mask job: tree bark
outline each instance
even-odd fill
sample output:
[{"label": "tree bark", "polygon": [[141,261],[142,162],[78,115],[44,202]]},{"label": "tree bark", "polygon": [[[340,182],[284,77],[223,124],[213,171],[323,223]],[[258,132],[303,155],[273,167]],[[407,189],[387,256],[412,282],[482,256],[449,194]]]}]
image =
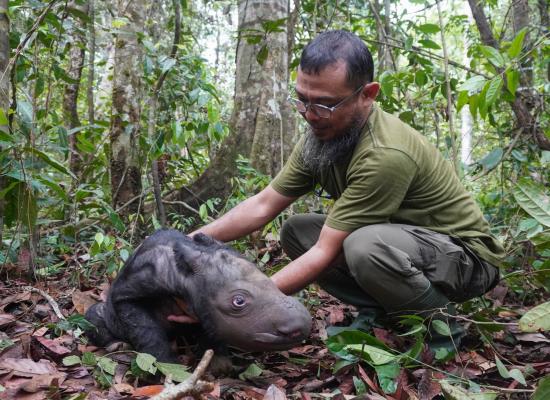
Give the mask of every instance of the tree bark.
[{"label": "tree bark", "polygon": [[[67,74],[75,83],[68,83],[65,87],[63,102],[63,112],[65,125],[68,131],[81,125],[77,110],[78,97],[82,72],[84,64],[85,52],[85,40],[84,33],[85,25],[79,18],[73,18],[74,25],[69,44],[70,48],[69,53],[69,64]],[[74,133],[69,136],[69,161],[70,169],[77,177],[81,175],[80,173],[82,168],[83,157],[80,153],[76,145],[77,141],[77,136],[81,133]],[[72,7],[84,13],[88,13],[88,4],[78,6],[74,3],[68,6]]]},{"label": "tree bark", "polygon": [[[0,109],[5,117],[6,119],[8,116],[9,102],[9,86],[10,72],[6,69],[8,69],[10,51],[9,44],[9,21],[7,12],[8,8],[8,0],[0,0]],[[5,199],[1,198],[0,201],[0,244],[2,243]],[[0,176],[0,190],[3,190],[5,186],[5,181],[4,176]],[[0,130],[5,132],[9,130],[8,125],[0,123]]]},{"label": "tree bark", "polygon": [[130,214],[135,214],[139,212],[140,202],[139,198],[142,188],[140,167],[138,158],[139,154],[139,147],[141,103],[142,61],[142,51],[137,39],[137,33],[142,30],[144,17],[145,0],[124,1],[119,0],[117,6],[119,18],[127,18],[129,22],[120,28],[115,41],[115,54],[112,99],[112,110],[110,134],[110,160],[112,203],[115,209],[125,204],[130,203],[121,212],[121,216],[127,221]]},{"label": "tree bark", "polygon": [[[550,139],[546,136],[541,127],[537,123],[537,119],[531,112],[533,105],[541,103],[541,96],[537,91],[531,91],[528,95],[523,91],[518,90],[514,101],[512,105],[512,110],[516,118],[518,126],[522,128],[525,133],[532,135],[533,141],[543,150],[550,150]],[[498,50],[499,46],[491,30],[484,12],[482,2],[475,0],[468,0],[475,21],[481,36],[482,43],[487,46],[492,46]],[[527,25],[522,26],[523,23],[528,24],[529,19],[522,16],[516,20],[515,27],[518,31]],[[524,4],[520,4],[519,15],[526,15],[522,9]],[[502,68],[497,68],[498,74],[504,74]],[[518,3],[526,2],[526,0],[517,0]],[[521,82],[525,82],[525,78],[521,77]]]},{"label": "tree bark", "polygon": [[[196,208],[209,198],[220,198],[224,203],[231,191],[231,178],[237,174],[236,161],[239,154],[249,158],[253,166],[261,172],[273,176],[279,171],[284,161],[284,157],[291,151],[295,117],[286,100],[288,96],[288,46],[287,29],[285,25],[281,26],[284,31],[268,33],[264,41],[258,44],[248,44],[244,35],[247,29],[255,29],[262,30],[261,22],[289,17],[288,0],[280,0],[268,2],[259,0],[240,0],[239,5],[239,35],[236,56],[236,70],[234,106],[230,122],[231,133],[216,153],[210,165],[200,177],[188,188],[182,188],[178,194],[178,200]],[[262,65],[256,59],[263,44],[267,45],[268,55]],[[192,215],[186,207],[180,207],[177,212],[185,216]]]},{"label": "tree bark", "polygon": [[90,19],[88,33],[88,74],[87,81],[88,79],[87,92],[88,114],[88,123],[92,126],[95,122],[94,88],[95,73],[95,53],[96,49],[95,26],[95,13],[94,0],[89,0],[89,10],[88,14]]}]

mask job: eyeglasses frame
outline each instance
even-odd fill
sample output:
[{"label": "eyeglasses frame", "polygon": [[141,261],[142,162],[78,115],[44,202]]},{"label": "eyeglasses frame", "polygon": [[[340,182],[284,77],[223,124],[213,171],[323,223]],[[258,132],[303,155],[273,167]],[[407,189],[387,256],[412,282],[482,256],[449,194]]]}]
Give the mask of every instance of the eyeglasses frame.
[{"label": "eyeglasses frame", "polygon": [[[333,106],[329,107],[324,105],[315,103],[305,102],[297,98],[294,98],[290,96],[288,97],[288,101],[292,103],[299,113],[306,114],[309,109],[319,117],[319,118],[330,119],[334,111],[347,101],[349,100],[359,93],[367,84],[363,84],[356,89],[353,93],[343,99]],[[325,117],[318,114],[316,108],[318,108],[329,111],[329,116]],[[305,111],[300,111],[296,108],[298,103],[302,103],[305,107]]]}]

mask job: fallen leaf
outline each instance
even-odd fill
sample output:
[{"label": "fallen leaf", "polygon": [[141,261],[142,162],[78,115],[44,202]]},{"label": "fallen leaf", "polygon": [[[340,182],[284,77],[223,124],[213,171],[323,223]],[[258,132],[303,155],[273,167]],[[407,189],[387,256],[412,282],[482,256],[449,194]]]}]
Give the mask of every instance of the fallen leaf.
[{"label": "fallen leaf", "polygon": [[49,328],[44,326],[38,329],[34,332],[33,332],[32,336],[43,336],[48,332]]},{"label": "fallen leaf", "polygon": [[1,315],[0,313],[0,329],[4,329],[13,324],[14,322],[15,324],[16,318],[11,314],[6,314],[2,313]]},{"label": "fallen leaf", "polygon": [[285,392],[281,389],[275,385],[271,384],[268,388],[263,399],[264,400],[286,400],[287,398]]},{"label": "fallen leaf", "polygon": [[418,394],[421,399],[426,400],[430,400],[441,392],[441,387],[439,383],[433,379],[432,372],[430,369],[425,369],[421,377],[420,381],[418,385]]},{"label": "fallen leaf", "polygon": [[158,394],[161,393],[164,387],[163,385],[151,385],[149,386],[145,386],[137,388],[134,390],[133,395],[135,397],[150,397]]},{"label": "fallen leaf", "polygon": [[117,393],[121,394],[132,395],[134,394],[134,388],[130,385],[126,383],[115,383],[117,384],[113,384],[113,387]]},{"label": "fallen leaf", "polygon": [[72,301],[75,308],[78,313],[83,314],[88,310],[87,309],[98,302],[92,297],[92,290],[84,292],[78,291],[80,290],[75,290],[72,295]]},{"label": "fallen leaf", "polygon": [[67,375],[67,374],[60,372],[55,372],[57,373],[38,375],[34,376],[32,379],[20,386],[20,390],[21,389],[29,393],[34,393],[40,391],[38,390],[46,389],[53,384],[56,383],[57,386],[61,385],[64,381]]},{"label": "fallen leaf", "polygon": [[341,305],[332,305],[327,308],[328,317],[327,320],[328,324],[331,325],[342,322],[344,319],[344,313],[343,308],[345,308]]},{"label": "fallen leaf", "polygon": [[38,336],[33,336],[32,339],[35,342],[39,343],[46,351],[47,355],[51,356],[52,358],[57,359],[61,358],[71,353],[71,350],[59,344],[57,340],[54,340],[43,337]]},{"label": "fallen leaf", "polygon": [[31,297],[31,292],[29,291],[24,291],[26,292],[21,292],[5,297],[4,298],[0,300],[0,309],[3,309],[2,310],[8,305],[13,303],[17,303],[25,301],[30,301]]},{"label": "fallen leaf", "polygon": [[57,372],[54,364],[47,360],[40,360],[38,363],[30,359],[18,359],[8,358],[3,360],[3,368],[13,371],[15,376],[27,377],[31,377],[35,375],[48,374],[53,374]]},{"label": "fallen leaf", "polygon": [[516,334],[515,336],[519,341],[526,342],[540,343],[542,342],[546,343],[550,343],[550,340],[543,335],[542,333],[525,333],[521,334]]}]

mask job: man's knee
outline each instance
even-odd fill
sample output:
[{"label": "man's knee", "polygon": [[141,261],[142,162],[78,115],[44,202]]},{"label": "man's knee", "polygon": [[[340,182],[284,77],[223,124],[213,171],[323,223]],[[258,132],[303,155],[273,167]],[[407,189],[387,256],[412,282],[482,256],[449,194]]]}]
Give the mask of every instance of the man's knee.
[{"label": "man's knee", "polygon": [[280,237],[281,244],[285,252],[291,259],[295,259],[308,250],[317,242],[323,224],[326,216],[317,214],[298,214],[292,216],[285,221],[282,227]]}]

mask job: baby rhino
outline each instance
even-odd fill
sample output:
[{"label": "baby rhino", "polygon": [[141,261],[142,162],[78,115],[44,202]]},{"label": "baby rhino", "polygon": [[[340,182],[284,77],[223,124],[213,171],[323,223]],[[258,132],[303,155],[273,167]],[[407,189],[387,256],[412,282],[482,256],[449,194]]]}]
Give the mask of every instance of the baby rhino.
[{"label": "baby rhino", "polygon": [[307,310],[299,301],[280,292],[273,282],[250,262],[227,246],[205,235],[198,234],[191,238],[175,230],[159,230],[145,240],[127,262],[112,285],[106,302],[94,305],[86,312],[86,318],[97,328],[87,333],[90,340],[98,346],[105,346],[114,341],[127,341],[138,351],[151,354],[162,362],[177,362],[176,354],[172,349],[172,340],[189,326],[173,323],[167,320],[167,315],[181,313],[181,304],[185,305],[186,313],[197,319],[205,333],[209,346],[216,348],[227,345],[248,351],[264,351],[288,349],[297,345],[310,334],[311,318]]}]

